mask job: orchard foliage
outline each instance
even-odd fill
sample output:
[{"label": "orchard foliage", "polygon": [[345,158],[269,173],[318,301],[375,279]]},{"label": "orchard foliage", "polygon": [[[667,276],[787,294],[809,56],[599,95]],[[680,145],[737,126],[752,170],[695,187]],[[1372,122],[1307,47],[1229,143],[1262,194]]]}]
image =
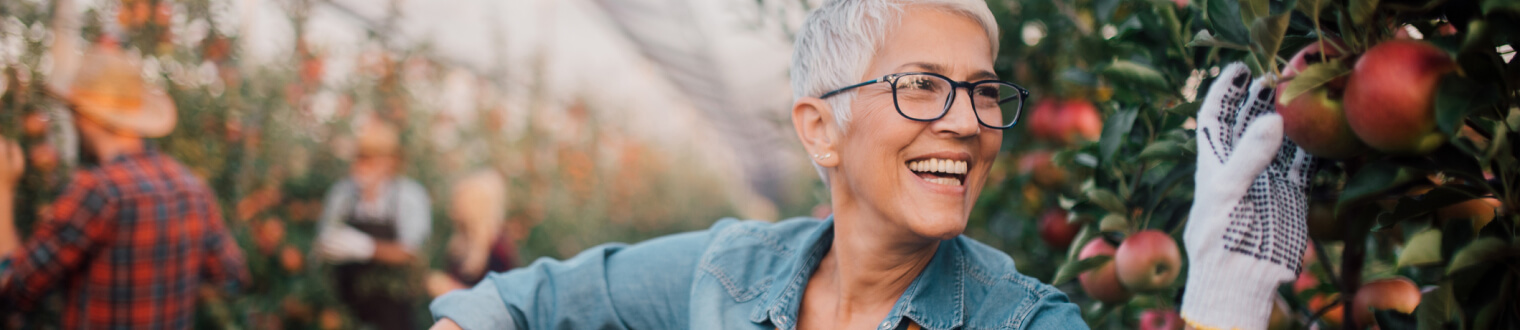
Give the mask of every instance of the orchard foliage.
[{"label": "orchard foliage", "polygon": [[[1512,1],[1398,0],[1263,0],[1131,1],[1109,0],[1045,1],[988,1],[1004,30],[998,73],[1034,90],[1032,104],[1048,99],[1084,99],[1095,104],[1104,119],[1099,139],[1072,145],[1040,134],[1009,133],[1002,165],[982,202],[969,233],[1012,253],[1023,271],[1053,282],[1073,296],[1094,328],[1135,328],[1142,311],[1174,309],[1180,301],[1182,280],[1165,289],[1139,293],[1127,302],[1103,303],[1091,299],[1073,279],[1111,263],[1109,257],[1077,258],[1088,241],[1101,238],[1116,246],[1128,235],[1153,228],[1179,238],[1191,206],[1196,152],[1192,122],[1207,87],[1224,64],[1243,61],[1259,76],[1278,79],[1291,97],[1347,79],[1366,51],[1391,40],[1407,39],[1435,46],[1457,66],[1439,74],[1432,90],[1411,90],[1432,95],[1427,123],[1441,140],[1429,153],[1387,153],[1368,148],[1342,160],[1324,160],[1313,182],[1310,227],[1314,242],[1301,280],[1283,285],[1274,328],[1371,327],[1352,315],[1390,306],[1351,304],[1363,283],[1386,282],[1391,278],[1408,278],[1423,291],[1414,310],[1379,310],[1372,314],[1382,328],[1512,328],[1520,325],[1520,242],[1516,239],[1520,192],[1520,166],[1515,139],[1520,137],[1520,65],[1513,62],[1515,44],[1520,38],[1520,5]],[[1065,248],[1057,249],[1034,242],[1035,219],[1051,207],[1067,210],[1069,222],[1082,228]],[[1281,75],[1296,52],[1312,44],[1335,48],[1343,56],[1314,58],[1295,78]],[[1401,86],[1399,81],[1367,80],[1355,83]],[[1384,294],[1384,289],[1374,288],[1361,296]]]},{"label": "orchard foliage", "polygon": [[[694,161],[601,120],[598,114],[582,105],[524,92],[531,100],[474,99],[464,115],[439,110],[438,96],[447,76],[464,71],[480,94],[507,94],[498,77],[468,71],[423,46],[399,46],[384,26],[361,26],[369,35],[353,58],[335,59],[327,45],[306,43],[306,23],[315,7],[337,5],[318,1],[277,1],[274,13],[224,0],[125,0],[97,2],[83,14],[79,38],[95,43],[106,35],[143,59],[147,80],[164,88],[178,105],[178,124],[174,133],[151,144],[182,162],[216,191],[226,222],[245,254],[253,279],[235,296],[206,294],[197,309],[196,328],[350,328],[354,325],[337,299],[327,267],[312,257],[312,245],[326,189],[345,176],[354,152],[353,124],[368,115],[395,123],[402,129],[403,172],[426,186],[433,203],[433,230],[412,272],[443,268],[451,225],[447,216],[449,184],[457,175],[488,166],[503,172],[509,181],[509,238],[518,244],[521,261],[543,256],[567,257],[587,247],[610,241],[636,241],[666,233],[703,228],[713,220],[734,213],[721,180],[680,165]],[[0,0],[0,134],[23,143],[29,154],[29,167],[19,189],[17,220],[21,235],[26,235],[78,162],[66,117],[68,111],[42,92],[53,66],[47,50],[58,37],[52,30],[55,2],[40,0]],[[253,33],[240,30],[236,22],[244,9],[258,9],[293,27],[294,38],[270,59],[255,63],[242,47]],[[58,321],[62,299],[53,298],[31,316],[0,310],[0,328],[46,328]],[[374,279],[376,288],[418,290],[422,284],[399,277]],[[354,69],[336,78],[328,64],[346,59]],[[425,307],[427,296],[418,296],[417,320],[429,320]],[[540,82],[542,73],[514,72],[524,81]],[[521,103],[535,111],[506,108]]]}]

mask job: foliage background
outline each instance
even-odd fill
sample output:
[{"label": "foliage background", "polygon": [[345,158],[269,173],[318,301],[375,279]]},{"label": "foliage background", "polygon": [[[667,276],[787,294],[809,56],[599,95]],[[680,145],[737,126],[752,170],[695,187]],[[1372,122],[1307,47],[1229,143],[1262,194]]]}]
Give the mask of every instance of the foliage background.
[{"label": "foliage background", "polygon": [[[1325,311],[1310,310],[1304,303],[1311,295],[1355,289],[1337,274],[1358,280],[1393,275],[1407,276],[1437,293],[1428,301],[1455,301],[1452,283],[1476,283],[1492,292],[1516,290],[1515,266],[1468,273],[1472,281],[1455,281],[1435,270],[1446,263],[1417,267],[1398,265],[1397,258],[1412,249],[1409,237],[1432,227],[1431,212],[1459,198],[1401,198],[1416,177],[1474,168],[1448,159],[1472,159],[1480,176],[1493,173],[1499,180],[1483,184],[1436,183],[1467,196],[1500,196],[1511,209],[1495,228],[1448,229],[1439,253],[1449,261],[1481,231],[1494,252],[1468,258],[1505,261],[1503,244],[1514,244],[1516,66],[1512,51],[1488,51],[1512,43],[1518,8],[1501,1],[988,0],[1002,30],[998,75],[1032,89],[1032,104],[1044,99],[1083,100],[1102,113],[1103,131],[1096,140],[1071,143],[1038,138],[1023,123],[1010,132],[966,235],[1008,252],[1021,272],[1054,283],[1082,307],[1090,325],[1121,330],[1138,326],[1139,313],[1154,308],[1176,308],[1177,290],[1142,295],[1126,304],[1105,305],[1089,299],[1071,278],[1084,269],[1072,259],[1082,242],[1093,238],[1120,241],[1127,232],[1152,227],[1178,235],[1190,205],[1195,144],[1188,122],[1197,110],[1201,86],[1209,85],[1221,64],[1245,60],[1260,74],[1275,72],[1280,62],[1320,35],[1313,22],[1367,14],[1393,26],[1336,23],[1371,43],[1406,23],[1432,36],[1438,22],[1486,22],[1487,28],[1458,26],[1459,34],[1430,40],[1458,56],[1470,72],[1499,72],[1459,86],[1494,86],[1492,96],[1469,105],[1442,105],[1444,121],[1483,127],[1484,149],[1453,134],[1453,146],[1434,157],[1369,157],[1353,164],[1337,164],[1319,176],[1316,190],[1351,209],[1379,199],[1381,209],[1359,209],[1350,243],[1320,242],[1323,265],[1310,268],[1321,284],[1308,292],[1285,292],[1298,328],[1310,324]],[[295,50],[269,66],[246,66],[238,27],[224,23],[233,2],[220,0],[110,0],[85,15],[82,34],[89,41],[110,30],[147,58],[149,76],[168,90],[180,107],[177,132],[155,143],[191,167],[215,188],[256,280],[245,294],[203,304],[198,325],[219,328],[342,328],[351,325],[333,297],[324,270],[309,257],[316,213],[327,187],[345,174],[352,156],[354,123],[372,115],[403,124],[408,176],[423,182],[434,201],[434,234],[428,246],[428,267],[439,268],[450,229],[443,207],[452,176],[483,165],[509,174],[509,227],[525,262],[540,256],[567,257],[586,247],[609,241],[634,242],[667,233],[699,229],[721,217],[750,213],[754,207],[730,198],[731,178],[685,165],[704,160],[699,151],[670,150],[612,124],[620,120],[588,103],[527,96],[525,118],[483,96],[469,105],[469,117],[437,111],[436,97],[462,67],[427,46],[401,47],[390,42],[383,28],[370,30],[369,45],[351,80],[322,80],[326,57],[320,45],[307,45],[305,23],[316,1],[286,1],[281,14],[296,27]],[[64,110],[41,95],[49,64],[51,1],[0,1],[0,134],[21,140],[29,151],[52,148],[62,164],[52,168],[31,164],[24,182],[19,222],[25,233],[69,172]],[[1421,317],[1419,325],[1503,326],[1514,296],[1464,298],[1460,303],[1422,304],[1467,311],[1432,323],[1441,317]],[[826,196],[810,174],[773,205],[772,219],[809,214]],[[1040,238],[1039,216],[1057,208],[1082,228],[1071,248],[1052,246]],[[755,1],[764,14],[757,25],[792,23],[817,1]],[[1040,151],[1065,173],[1057,184],[1036,184],[1041,179],[1022,164]],[[58,302],[39,316],[9,315],[7,322],[28,327],[47,327]],[[54,134],[22,135],[27,116],[45,115]],[[466,84],[485,91],[500,90],[504,82],[466,73]],[[512,72],[530,84],[544,83],[543,72]],[[1356,191],[1366,198],[1342,198],[1341,191]],[[1348,247],[1365,258],[1342,258]]]}]

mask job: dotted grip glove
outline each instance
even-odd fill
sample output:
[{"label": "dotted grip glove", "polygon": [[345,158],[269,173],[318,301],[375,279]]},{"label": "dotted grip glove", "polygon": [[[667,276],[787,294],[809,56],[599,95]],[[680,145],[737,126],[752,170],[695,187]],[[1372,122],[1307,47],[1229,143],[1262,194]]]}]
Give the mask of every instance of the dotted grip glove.
[{"label": "dotted grip glove", "polygon": [[1188,324],[1199,329],[1265,329],[1272,309],[1272,298],[1279,283],[1295,279],[1306,244],[1307,185],[1315,161],[1309,154],[1283,138],[1282,118],[1275,112],[1274,84],[1269,78],[1251,79],[1251,73],[1244,65],[1238,63],[1227,66],[1209,89],[1196,120],[1198,150],[1195,197],[1183,237],[1190,264],[1183,301],[1182,316]]}]

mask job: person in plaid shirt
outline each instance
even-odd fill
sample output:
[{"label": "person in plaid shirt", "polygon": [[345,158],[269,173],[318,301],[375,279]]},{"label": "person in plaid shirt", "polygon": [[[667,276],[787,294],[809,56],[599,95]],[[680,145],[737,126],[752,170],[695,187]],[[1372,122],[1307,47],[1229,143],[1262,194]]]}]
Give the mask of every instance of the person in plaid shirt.
[{"label": "person in plaid shirt", "polygon": [[34,310],[39,299],[54,288],[62,289],[65,305],[61,323],[66,328],[190,329],[195,305],[204,283],[218,283],[222,289],[234,290],[248,279],[242,253],[222,221],[221,213],[211,189],[183,165],[149,146],[143,139],[168,135],[175,123],[174,105],[164,92],[143,81],[139,64],[109,44],[92,48],[82,56],[84,65],[66,90],[51,92],[70,105],[85,151],[95,162],[76,168],[68,184],[26,242],[19,242],[13,220],[14,189],[24,167],[20,148],[11,141],[0,139],[0,256],[0,306],[0,310]]}]

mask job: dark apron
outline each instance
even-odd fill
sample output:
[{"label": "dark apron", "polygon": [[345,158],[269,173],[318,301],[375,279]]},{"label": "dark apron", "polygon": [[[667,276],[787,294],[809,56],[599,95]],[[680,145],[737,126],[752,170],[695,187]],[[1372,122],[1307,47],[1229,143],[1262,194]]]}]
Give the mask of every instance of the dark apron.
[{"label": "dark apron", "polygon": [[[370,261],[341,264],[333,267],[339,296],[361,324],[377,329],[412,329],[416,327],[414,323],[415,305],[419,297],[394,287],[413,287],[420,281],[408,281],[412,272],[405,267],[385,265]],[[357,207],[362,195],[358,192],[343,221],[348,225],[372,237],[376,243],[393,243],[397,242],[396,209],[398,192],[391,191],[391,200],[386,204],[387,208],[379,217],[365,217],[358,212]]]}]

